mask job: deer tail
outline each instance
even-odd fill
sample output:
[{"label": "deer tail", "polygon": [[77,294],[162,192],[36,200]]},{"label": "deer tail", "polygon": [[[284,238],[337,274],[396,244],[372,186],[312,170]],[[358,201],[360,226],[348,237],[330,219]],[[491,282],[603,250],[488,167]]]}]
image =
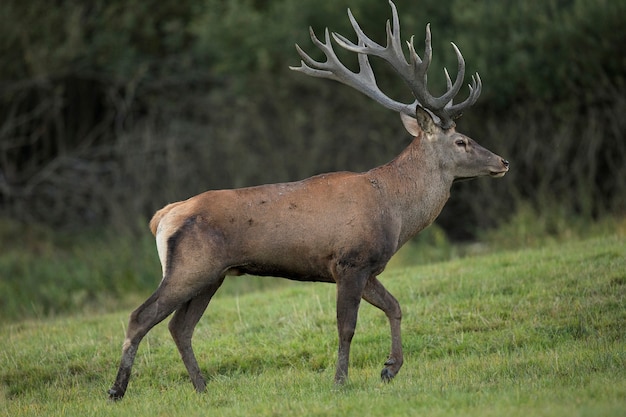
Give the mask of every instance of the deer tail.
[{"label": "deer tail", "polygon": [[168,214],[172,209],[182,203],[182,201],[170,204],[169,204],[156,212],[149,223],[149,227],[153,235],[156,236],[157,231],[159,224],[164,216]]}]

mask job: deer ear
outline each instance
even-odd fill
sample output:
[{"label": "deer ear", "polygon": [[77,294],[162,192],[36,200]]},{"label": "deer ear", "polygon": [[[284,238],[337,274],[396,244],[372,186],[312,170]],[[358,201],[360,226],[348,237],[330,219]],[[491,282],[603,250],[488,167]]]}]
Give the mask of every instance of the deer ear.
[{"label": "deer ear", "polygon": [[414,137],[416,137],[420,135],[422,131],[416,119],[404,113],[400,113],[400,116],[403,124],[405,128],[408,132],[410,134]]},{"label": "deer ear", "polygon": [[420,128],[428,135],[434,134],[437,130],[437,126],[429,112],[420,106],[416,106],[416,121]]}]

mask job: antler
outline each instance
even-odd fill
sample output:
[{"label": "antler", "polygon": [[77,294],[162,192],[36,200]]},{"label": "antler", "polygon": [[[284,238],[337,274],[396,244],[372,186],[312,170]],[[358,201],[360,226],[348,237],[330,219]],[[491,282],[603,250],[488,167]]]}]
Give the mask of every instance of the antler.
[{"label": "antler", "polygon": [[[315,61],[296,44],[296,48],[302,59],[300,67],[289,68],[316,77],[332,79],[345,84],[363,93],[389,109],[414,116],[417,106],[427,109],[435,116],[435,120],[442,128],[447,129],[455,125],[453,120],[461,116],[463,110],[474,104],[480,95],[482,84],[479,74],[472,75],[472,81],[469,85],[469,96],[461,103],[453,104],[453,100],[461,88],[465,72],[465,60],[456,45],[452,43],[458,62],[458,72],[453,84],[446,68],[447,91],[439,97],[432,96],[427,88],[427,73],[432,56],[430,25],[426,27],[425,49],[423,59],[415,52],[413,35],[407,43],[411,62],[407,62],[401,45],[399,20],[395,4],[390,0],[393,25],[386,21],[387,45],[383,47],[369,38],[362,30],[349,9],[348,16],[358,38],[357,45],[340,34],[332,33],[332,37],[338,45],[345,49],[358,54],[359,72],[355,73],[343,65],[336,55],[327,29],[325,29],[325,41],[321,42],[310,27],[311,41],[323,51],[327,59],[323,62]],[[367,55],[379,57],[389,63],[410,88],[416,100],[412,103],[401,103],[390,98],[379,89]]]}]

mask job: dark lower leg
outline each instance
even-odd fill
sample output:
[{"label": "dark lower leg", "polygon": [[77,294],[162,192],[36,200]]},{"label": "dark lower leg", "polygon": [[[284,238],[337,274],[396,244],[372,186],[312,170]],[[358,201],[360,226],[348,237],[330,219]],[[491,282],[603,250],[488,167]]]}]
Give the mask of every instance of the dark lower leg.
[{"label": "dark lower leg", "polygon": [[140,342],[150,329],[167,317],[176,307],[173,302],[165,302],[159,298],[160,288],[145,302],[131,314],[125,339],[122,350],[122,355],[116,379],[110,390],[108,391],[110,399],[117,400],[123,398],[127,388],[133,364]]},{"label": "dark lower leg", "polygon": [[360,280],[356,279],[347,285],[341,282],[337,284],[337,321],[339,341],[337,364],[335,378],[335,383],[340,384],[344,383],[348,377],[348,373],[350,350],[351,341],[354,335],[358,316],[358,311],[360,303],[362,290],[362,285],[358,284]]},{"label": "dark lower leg", "polygon": [[368,282],[363,293],[363,298],[371,304],[382,310],[387,316],[389,320],[391,331],[391,351],[389,356],[381,373],[381,378],[385,381],[391,380],[399,371],[403,363],[403,356],[401,340],[401,319],[402,315],[399,303],[384,287],[377,279],[372,277]]},{"label": "dark lower leg", "polygon": [[136,355],[138,344],[124,344],[122,357],[115,381],[113,385],[108,392],[110,400],[120,400],[125,394],[130,376],[131,369]]}]

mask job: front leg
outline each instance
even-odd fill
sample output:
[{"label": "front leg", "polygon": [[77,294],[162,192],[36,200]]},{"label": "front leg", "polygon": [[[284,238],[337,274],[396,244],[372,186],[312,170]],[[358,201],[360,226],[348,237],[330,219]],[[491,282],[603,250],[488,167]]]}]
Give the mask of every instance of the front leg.
[{"label": "front leg", "polygon": [[383,381],[388,382],[398,373],[403,363],[403,356],[401,340],[401,319],[402,315],[400,306],[398,302],[384,287],[375,277],[371,277],[368,281],[363,292],[363,298],[371,304],[383,311],[388,317],[391,329],[391,351],[389,356],[381,373],[381,377]]},{"label": "front leg", "polygon": [[337,324],[339,340],[337,365],[336,369],[335,380],[335,384],[342,384],[348,379],[348,373],[350,349],[351,342],[354,335],[357,321],[359,306],[367,276],[364,277],[360,276],[343,277],[337,284]]}]

